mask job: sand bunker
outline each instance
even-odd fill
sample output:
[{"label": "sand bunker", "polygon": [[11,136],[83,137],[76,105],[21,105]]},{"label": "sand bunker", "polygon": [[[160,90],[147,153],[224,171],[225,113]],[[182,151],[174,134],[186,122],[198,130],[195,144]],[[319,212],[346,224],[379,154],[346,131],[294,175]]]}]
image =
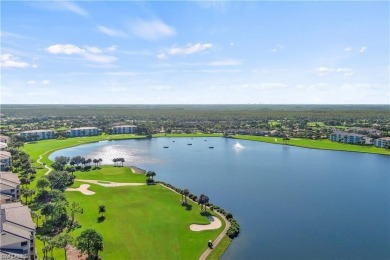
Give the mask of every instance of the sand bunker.
[{"label": "sand bunker", "polygon": [[216,217],[210,215],[208,218],[209,219],[211,223],[206,225],[192,224],[190,225],[190,229],[193,231],[197,231],[212,230],[220,228],[222,225],[221,221]]},{"label": "sand bunker", "polygon": [[90,183],[99,185],[105,187],[112,187],[129,186],[136,186],[147,185],[144,183],[121,183],[108,181],[90,180],[84,180],[76,179],[76,181]]},{"label": "sand bunker", "polygon": [[67,188],[66,191],[78,191],[85,195],[92,195],[96,193],[88,189],[91,186],[88,184],[81,184],[79,188]]}]

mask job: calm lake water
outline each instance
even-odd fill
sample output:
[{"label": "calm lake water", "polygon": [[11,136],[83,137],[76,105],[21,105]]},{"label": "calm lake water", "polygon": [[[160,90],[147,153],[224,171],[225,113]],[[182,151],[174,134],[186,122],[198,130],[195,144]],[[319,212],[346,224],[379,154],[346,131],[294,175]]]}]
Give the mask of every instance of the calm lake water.
[{"label": "calm lake water", "polygon": [[112,164],[112,158],[124,157],[127,165],[132,165],[157,172],[156,179],[165,181],[181,188],[187,188],[198,196],[203,193],[209,196],[210,201],[224,208],[232,213],[241,225],[241,235],[232,242],[222,259],[390,259],[390,158],[386,156],[356,153],[308,149],[248,141],[238,141],[244,148],[235,148],[236,140],[221,138],[155,138],[148,140],[104,141],[66,149],[53,153],[50,158],[62,155],[71,157],[79,155],[89,158],[102,158],[104,164]]}]

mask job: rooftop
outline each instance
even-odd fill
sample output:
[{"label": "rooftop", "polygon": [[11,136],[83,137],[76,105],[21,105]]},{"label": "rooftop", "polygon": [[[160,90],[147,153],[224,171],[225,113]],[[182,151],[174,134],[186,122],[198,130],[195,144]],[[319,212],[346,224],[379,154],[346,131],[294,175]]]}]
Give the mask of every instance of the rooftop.
[{"label": "rooftop", "polygon": [[45,129],[46,130],[33,130],[23,131],[20,133],[35,133],[50,132],[55,132],[53,130],[49,130]]},{"label": "rooftop", "polygon": [[113,128],[127,127],[138,127],[135,125],[116,125],[118,126],[113,126]]},{"label": "rooftop", "polygon": [[95,129],[99,129],[96,127],[82,127],[78,128],[73,128],[69,130],[84,130]]},{"label": "rooftop", "polygon": [[20,184],[20,181],[17,174],[15,173],[4,172],[0,172],[0,180],[4,180],[18,184]]},{"label": "rooftop", "polygon": [[0,151],[0,159],[6,159],[11,158],[11,156],[10,152],[4,151]]}]

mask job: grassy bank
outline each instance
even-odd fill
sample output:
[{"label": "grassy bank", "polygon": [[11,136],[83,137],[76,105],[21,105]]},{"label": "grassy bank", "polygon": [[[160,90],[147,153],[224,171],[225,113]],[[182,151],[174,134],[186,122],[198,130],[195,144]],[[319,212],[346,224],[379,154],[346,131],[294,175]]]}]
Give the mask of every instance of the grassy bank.
[{"label": "grassy bank", "polygon": [[[316,140],[296,138],[290,138],[288,145],[294,146],[315,149],[332,150],[354,152],[369,153],[386,155],[390,155],[390,151],[385,149],[372,146],[362,146],[358,145],[346,144],[335,142],[328,140]],[[263,142],[282,145],[283,143],[283,138],[268,137],[260,136],[236,135],[231,138]]]},{"label": "grassy bank", "polygon": [[[93,228],[103,235],[104,241],[104,250],[101,254],[103,259],[153,259],[157,258],[174,259],[197,259],[206,249],[208,240],[214,240],[225,227],[225,222],[221,219],[223,226],[219,229],[210,231],[194,232],[189,229],[189,225],[194,223],[201,224],[208,224],[207,217],[200,214],[199,205],[189,201],[190,207],[183,207],[180,202],[181,196],[159,185],[147,186],[131,186],[108,188],[99,185],[91,184],[90,189],[97,193],[89,197],[78,192],[65,192],[70,203],[74,201],[80,203],[84,210],[84,214],[76,216],[77,221],[81,224],[81,228],[70,233],[76,238],[84,229]],[[30,155],[33,160],[37,160],[43,153],[42,161],[48,165],[52,163],[48,158],[49,154],[56,150],[88,143],[105,140],[114,140],[136,138],[144,138],[132,135],[114,135],[77,138],[72,138],[61,140],[46,140],[27,144],[22,148]],[[75,172],[76,179],[89,179],[119,182],[130,182],[145,183],[145,176],[132,173],[130,168],[124,167],[103,166],[99,169],[86,172]],[[106,205],[106,218],[102,223],[97,222],[99,205]],[[54,259],[64,259],[63,250],[54,249]],[[38,255],[42,256],[42,242],[38,240],[36,244]],[[47,170],[38,168],[36,180],[40,178]],[[82,182],[75,181],[74,187],[78,187]],[[34,189],[36,181],[29,185]],[[221,248],[222,253],[227,248]]]}]

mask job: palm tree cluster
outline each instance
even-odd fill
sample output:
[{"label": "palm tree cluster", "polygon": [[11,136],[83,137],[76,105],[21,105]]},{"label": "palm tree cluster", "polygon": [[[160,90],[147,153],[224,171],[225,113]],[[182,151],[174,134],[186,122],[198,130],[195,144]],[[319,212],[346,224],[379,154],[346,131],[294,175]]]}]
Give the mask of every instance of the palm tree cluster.
[{"label": "palm tree cluster", "polygon": [[[123,162],[124,164],[125,160],[124,158],[114,158],[112,161],[114,162],[114,166],[122,166],[123,168]],[[120,164],[122,165],[119,165]]]}]

